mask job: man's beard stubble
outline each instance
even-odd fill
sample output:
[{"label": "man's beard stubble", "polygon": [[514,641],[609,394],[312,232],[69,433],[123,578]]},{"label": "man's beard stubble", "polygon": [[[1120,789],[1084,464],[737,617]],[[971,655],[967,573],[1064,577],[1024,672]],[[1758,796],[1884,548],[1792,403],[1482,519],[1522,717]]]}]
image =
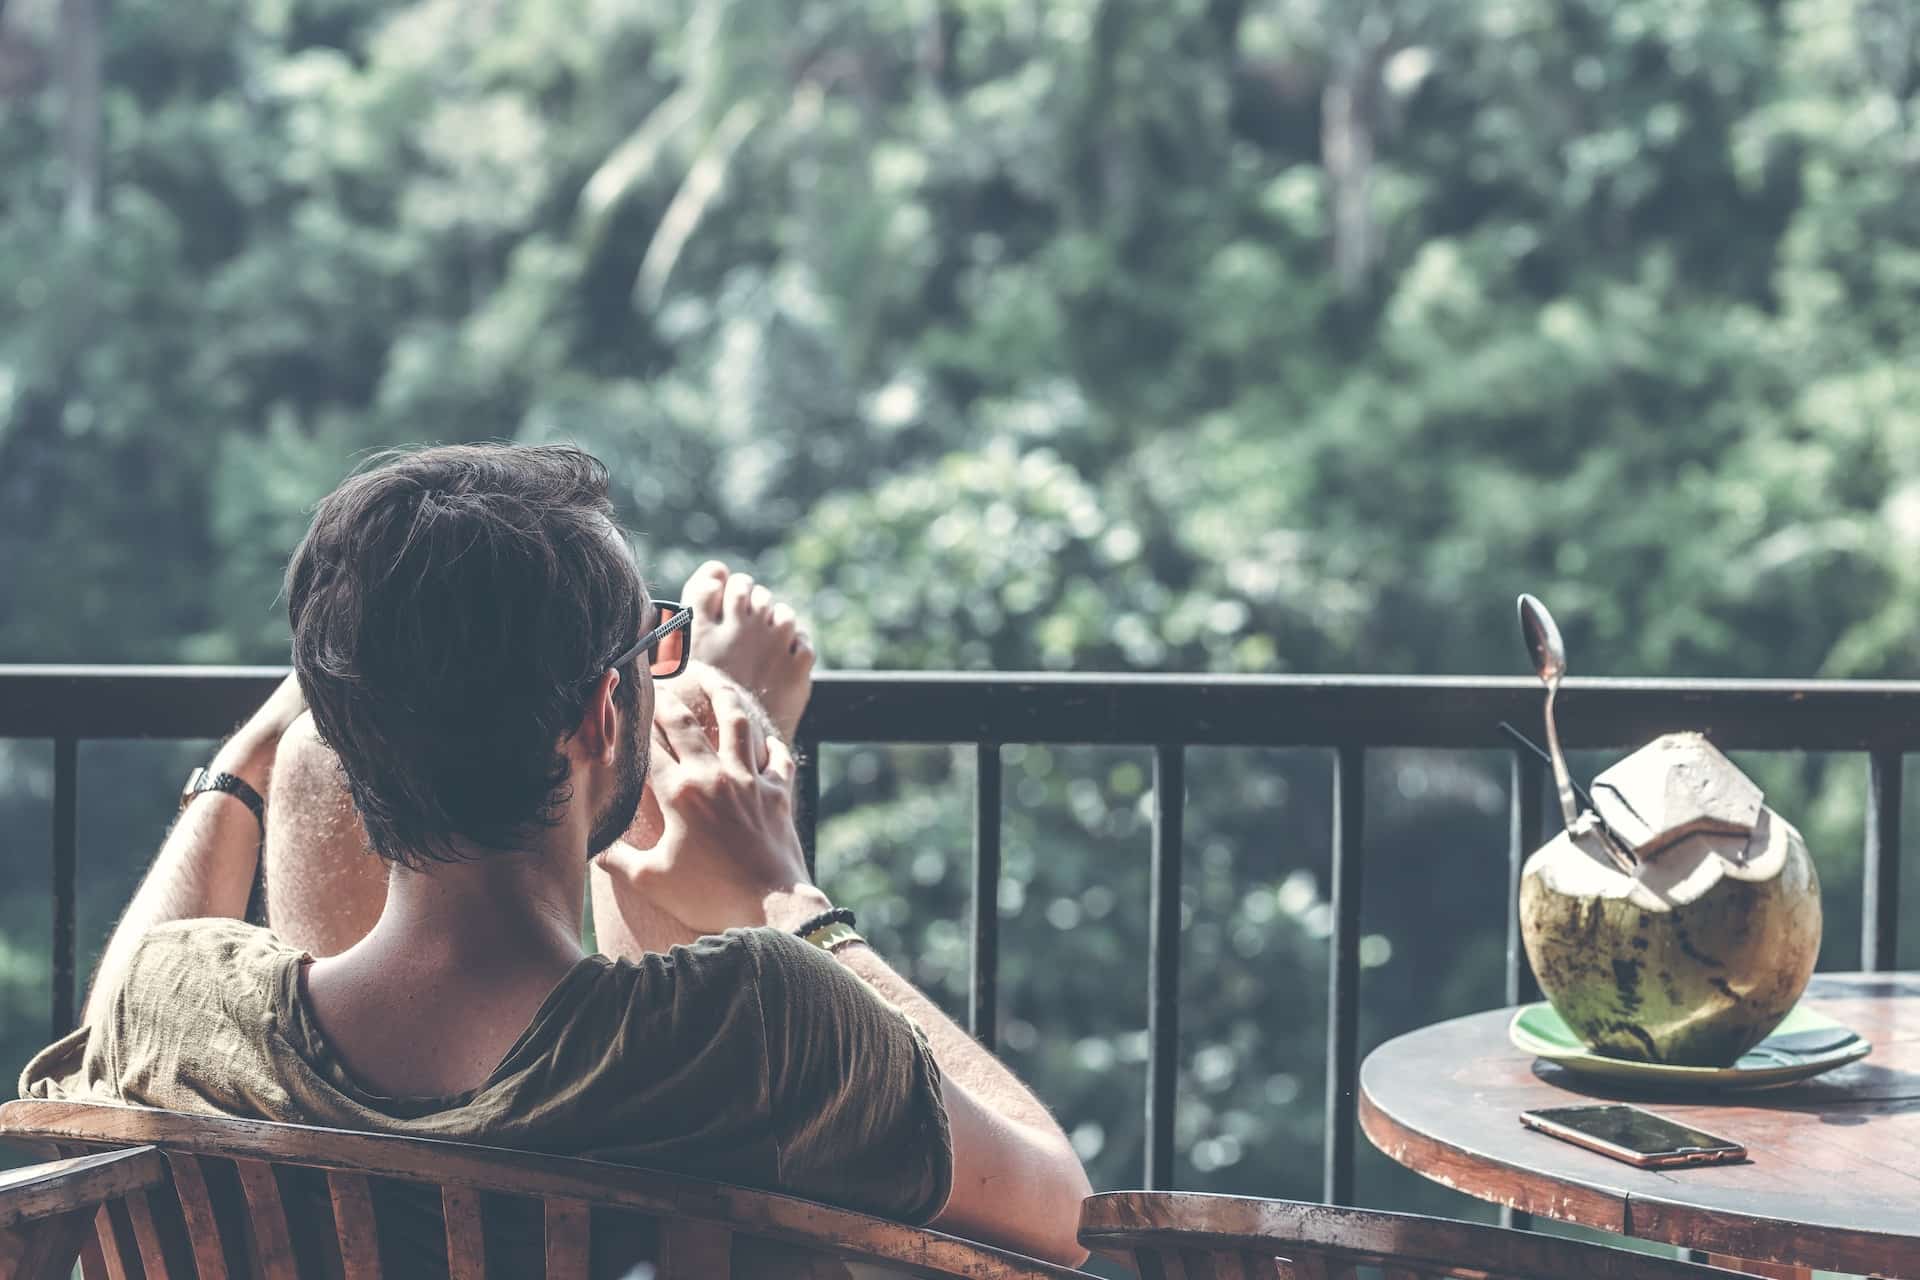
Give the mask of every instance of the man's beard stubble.
[{"label": "man's beard stubble", "polygon": [[640,806],[649,759],[650,744],[642,734],[638,717],[628,717],[634,727],[615,762],[617,789],[605,807],[597,814],[589,835],[588,856],[594,858],[618,841],[632,823]]}]

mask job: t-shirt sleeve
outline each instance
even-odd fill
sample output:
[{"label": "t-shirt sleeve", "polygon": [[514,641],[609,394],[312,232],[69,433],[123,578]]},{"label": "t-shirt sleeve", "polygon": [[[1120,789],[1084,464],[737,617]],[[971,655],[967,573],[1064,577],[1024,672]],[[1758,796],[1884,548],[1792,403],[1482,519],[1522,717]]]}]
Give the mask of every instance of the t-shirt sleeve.
[{"label": "t-shirt sleeve", "polygon": [[796,1194],[916,1224],[928,1222],[944,1208],[951,1189],[953,1156],[939,1069],[922,1031],[870,986],[827,953],[789,934],[755,930],[757,981],[768,1048],[769,1090],[782,1187]]},{"label": "t-shirt sleeve", "polygon": [[274,980],[291,959],[300,956],[266,930],[222,917],[169,922],[153,928],[137,943],[116,986],[95,992],[88,1024],[42,1052],[28,1064],[21,1078],[22,1095],[35,1098],[133,1103],[179,1111],[274,1115],[284,1110],[284,1094],[265,1054]]}]

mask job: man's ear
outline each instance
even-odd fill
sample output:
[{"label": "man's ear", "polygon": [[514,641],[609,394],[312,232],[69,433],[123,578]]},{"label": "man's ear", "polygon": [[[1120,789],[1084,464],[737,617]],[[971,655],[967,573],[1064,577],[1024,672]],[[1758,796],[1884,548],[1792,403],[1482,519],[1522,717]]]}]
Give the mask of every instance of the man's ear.
[{"label": "man's ear", "polygon": [[583,753],[591,757],[597,757],[602,764],[612,764],[617,757],[619,713],[613,695],[621,679],[620,671],[609,668],[596,683],[588,698],[573,739]]}]

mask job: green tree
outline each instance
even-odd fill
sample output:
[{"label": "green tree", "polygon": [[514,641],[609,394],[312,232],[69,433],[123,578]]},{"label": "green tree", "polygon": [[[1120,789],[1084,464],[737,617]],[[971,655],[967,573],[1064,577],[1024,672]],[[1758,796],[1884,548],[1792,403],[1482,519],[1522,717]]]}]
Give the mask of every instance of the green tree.
[{"label": "green tree", "polygon": [[[832,666],[1435,673],[1518,670],[1509,602],[1523,588],[1552,601],[1583,674],[1903,676],[1920,670],[1919,202],[1914,199],[1920,28],[1899,0],[1465,0],[1452,4],[1261,0],[684,0],[653,6],[308,0],[181,7],[123,0],[103,11],[97,199],[87,191],[50,0],[13,0],[0,13],[0,566],[0,659],[274,661],[285,655],[277,580],[309,505],[371,448],[427,440],[576,438],[608,461],[651,572],[669,582],[714,550],[803,596]],[[1315,754],[1201,752],[1191,774],[1182,1181],[1229,1190],[1311,1195],[1317,1166],[1328,766]],[[1006,1039],[1111,1185],[1136,1180],[1144,997],[1120,973],[1144,948],[1146,754],[1009,746]],[[1370,769],[1366,1038],[1499,999],[1504,757],[1380,752]],[[955,1001],[963,989],[967,752],[830,749],[822,866],[921,978]],[[1861,778],[1858,762],[1751,761],[1823,861],[1835,962],[1850,948]],[[104,921],[152,842],[172,757],[129,754],[113,803],[87,808],[88,920]],[[0,1039],[16,1063],[42,1035],[40,896],[25,891],[0,904]],[[0,829],[44,829],[45,750],[24,744],[0,754]],[[1403,1203],[1461,1207],[1438,1192],[1377,1182]],[[42,865],[25,835],[6,845],[11,871]]]}]

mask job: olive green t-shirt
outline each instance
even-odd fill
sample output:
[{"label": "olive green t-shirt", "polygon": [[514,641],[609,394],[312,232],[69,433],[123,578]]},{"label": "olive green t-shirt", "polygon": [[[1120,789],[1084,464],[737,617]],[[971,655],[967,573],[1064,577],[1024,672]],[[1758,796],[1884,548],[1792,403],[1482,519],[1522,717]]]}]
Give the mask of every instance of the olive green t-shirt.
[{"label": "olive green t-shirt", "polygon": [[158,926],[142,941],[123,982],[91,1023],[41,1052],[24,1069],[20,1088],[25,1097],[120,1103],[587,1156],[790,1193],[919,1224],[943,1209],[951,1186],[952,1152],[939,1071],[921,1031],[856,975],[821,950],[779,930],[737,930],[635,961],[586,956],[552,989],[521,1036],[478,1089],[441,1098],[385,1098],[359,1085],[332,1052],[305,999],[299,973],[311,958],[266,930],[223,918]]}]

